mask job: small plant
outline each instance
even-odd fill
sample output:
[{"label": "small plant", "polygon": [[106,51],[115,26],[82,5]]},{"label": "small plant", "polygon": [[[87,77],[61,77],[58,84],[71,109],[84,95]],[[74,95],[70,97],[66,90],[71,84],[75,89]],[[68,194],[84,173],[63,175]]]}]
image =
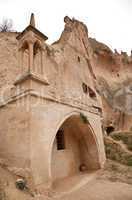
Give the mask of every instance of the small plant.
[{"label": "small plant", "polygon": [[130,166],[132,166],[132,158],[129,158],[127,161],[127,165]]},{"label": "small plant", "polygon": [[121,140],[127,147],[131,152],[132,150],[132,132],[118,132],[116,133],[117,132],[111,134],[111,136],[112,138],[118,141]]},{"label": "small plant", "polygon": [[26,188],[26,181],[23,179],[17,179],[16,184],[16,188],[18,188],[20,190],[25,190]]},{"label": "small plant", "polygon": [[118,169],[118,167],[114,164],[112,164],[111,167],[112,171],[117,171]]},{"label": "small plant", "polygon": [[84,124],[85,122],[86,124],[89,123],[89,122],[86,116],[82,113],[80,113],[80,117]]},{"label": "small plant", "polygon": [[7,200],[7,198],[4,188],[4,186],[0,180],[0,200]]},{"label": "small plant", "polygon": [[132,143],[130,144],[128,144],[127,147],[129,151],[132,151]]},{"label": "small plant", "polygon": [[122,136],[121,138],[121,135],[116,135],[112,134],[114,135],[111,134],[111,137],[116,140],[118,141],[121,140]]},{"label": "small plant", "polygon": [[8,32],[12,31],[13,24],[11,19],[3,19],[2,23],[0,23],[0,32]]},{"label": "small plant", "polygon": [[105,146],[105,151],[108,156],[111,152],[111,148],[108,146],[109,147]]}]

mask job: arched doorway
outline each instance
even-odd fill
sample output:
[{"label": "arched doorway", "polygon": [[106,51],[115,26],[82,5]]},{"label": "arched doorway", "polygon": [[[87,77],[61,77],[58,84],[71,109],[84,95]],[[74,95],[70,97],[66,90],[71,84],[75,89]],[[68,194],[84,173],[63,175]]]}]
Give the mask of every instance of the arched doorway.
[{"label": "arched doorway", "polygon": [[80,115],[72,115],[64,121],[57,131],[52,148],[51,164],[51,168],[52,180],[60,179],[62,178],[74,176],[74,175],[84,171],[87,172],[87,171],[100,168],[99,161],[99,156],[98,147],[94,133],[89,123],[85,123],[81,118]]}]

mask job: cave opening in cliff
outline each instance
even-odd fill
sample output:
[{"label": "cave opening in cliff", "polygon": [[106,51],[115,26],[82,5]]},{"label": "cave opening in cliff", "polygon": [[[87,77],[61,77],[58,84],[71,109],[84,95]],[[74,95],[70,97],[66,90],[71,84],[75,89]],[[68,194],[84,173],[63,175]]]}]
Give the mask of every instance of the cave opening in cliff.
[{"label": "cave opening in cliff", "polygon": [[116,129],[112,126],[107,126],[106,129],[107,135],[109,135]]}]

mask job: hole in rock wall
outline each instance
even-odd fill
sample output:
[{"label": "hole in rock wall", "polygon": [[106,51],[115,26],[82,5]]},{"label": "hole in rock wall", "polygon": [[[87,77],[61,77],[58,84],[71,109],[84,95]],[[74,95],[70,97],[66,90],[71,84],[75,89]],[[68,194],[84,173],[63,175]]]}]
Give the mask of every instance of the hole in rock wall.
[{"label": "hole in rock wall", "polygon": [[80,62],[80,57],[78,55],[78,62]]},{"label": "hole in rock wall", "polygon": [[96,94],[89,86],[88,88],[89,96],[92,98],[96,98]]},{"label": "hole in rock wall", "polygon": [[106,131],[108,135],[111,135],[109,134],[115,130],[116,129],[112,126],[108,126],[107,128],[106,126]]},{"label": "hole in rock wall", "polygon": [[82,83],[83,92],[86,94],[88,93],[88,86],[84,83]]}]

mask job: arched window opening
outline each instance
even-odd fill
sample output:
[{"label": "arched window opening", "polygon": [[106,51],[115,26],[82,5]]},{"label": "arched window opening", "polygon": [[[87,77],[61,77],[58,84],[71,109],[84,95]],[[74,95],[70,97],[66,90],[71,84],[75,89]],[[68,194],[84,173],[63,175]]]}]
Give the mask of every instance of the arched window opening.
[{"label": "arched window opening", "polygon": [[39,52],[40,48],[41,48],[39,43],[37,42],[36,41],[34,45],[33,52],[34,56]]},{"label": "arched window opening", "polygon": [[58,130],[56,137],[57,146],[57,150],[64,150],[65,148],[65,144],[64,131],[62,130]]},{"label": "arched window opening", "polygon": [[86,95],[88,92],[88,88],[87,84],[83,83],[82,84],[83,91]]},{"label": "arched window opening", "polygon": [[29,66],[29,46],[27,42],[26,40],[20,50],[20,64],[22,71],[22,73],[26,72]]},{"label": "arched window opening", "polygon": [[89,86],[88,88],[88,92],[90,97],[92,98],[96,98],[96,94]]},{"label": "arched window opening", "polygon": [[23,51],[24,51],[28,49],[28,44],[29,43],[25,42],[22,47]]},{"label": "arched window opening", "polygon": [[33,47],[33,51],[34,61],[34,72],[40,74],[42,73],[42,57],[41,44],[37,41],[36,41]]}]

